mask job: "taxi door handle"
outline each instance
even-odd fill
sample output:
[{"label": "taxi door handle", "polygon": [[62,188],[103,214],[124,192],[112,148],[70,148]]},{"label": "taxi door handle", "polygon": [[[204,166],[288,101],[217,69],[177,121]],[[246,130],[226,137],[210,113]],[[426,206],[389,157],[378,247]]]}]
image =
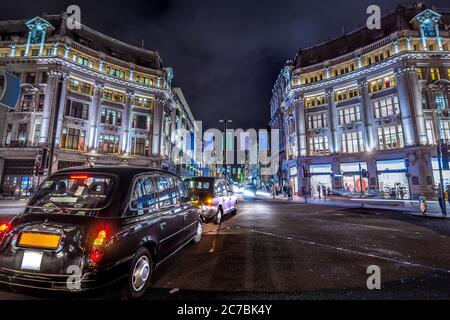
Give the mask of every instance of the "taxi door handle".
[{"label": "taxi door handle", "polygon": [[167,224],[166,222],[162,222],[161,224],[160,222],[160,226],[161,230],[164,230]]}]

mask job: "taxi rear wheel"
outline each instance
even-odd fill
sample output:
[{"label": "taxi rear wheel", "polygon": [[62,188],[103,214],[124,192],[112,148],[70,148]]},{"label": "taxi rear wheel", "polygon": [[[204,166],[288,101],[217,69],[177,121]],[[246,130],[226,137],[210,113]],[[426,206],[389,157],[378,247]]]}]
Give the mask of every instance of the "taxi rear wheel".
[{"label": "taxi rear wheel", "polygon": [[130,265],[130,270],[126,287],[126,296],[130,299],[139,299],[144,295],[150,284],[153,272],[153,266],[154,268],[153,260],[151,254],[148,249],[143,247],[138,250]]}]

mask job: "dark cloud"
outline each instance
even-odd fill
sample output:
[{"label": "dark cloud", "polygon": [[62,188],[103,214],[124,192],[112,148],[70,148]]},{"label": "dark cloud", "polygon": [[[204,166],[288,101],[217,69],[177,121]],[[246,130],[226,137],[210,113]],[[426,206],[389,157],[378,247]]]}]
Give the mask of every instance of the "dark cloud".
[{"label": "dark cloud", "polygon": [[[391,0],[382,1],[362,0],[345,1],[255,0],[200,0],[94,1],[51,1],[45,0],[29,2],[17,0],[1,4],[0,20],[28,18],[42,13],[60,13],[70,4],[77,4],[81,7],[83,23],[106,34],[139,47],[144,39],[146,48],[159,51],[166,66],[174,67],[175,75],[174,84],[182,88],[196,119],[205,121],[204,127],[219,126],[218,120],[226,114],[232,119],[235,127],[250,128],[265,128],[269,120],[269,104],[272,87],[285,61],[294,57],[298,48],[322,41],[341,34],[343,25],[348,31],[365,22],[367,6],[378,3],[384,11],[395,8],[401,1]],[[439,0],[432,2],[439,7],[445,7],[449,0]]]}]

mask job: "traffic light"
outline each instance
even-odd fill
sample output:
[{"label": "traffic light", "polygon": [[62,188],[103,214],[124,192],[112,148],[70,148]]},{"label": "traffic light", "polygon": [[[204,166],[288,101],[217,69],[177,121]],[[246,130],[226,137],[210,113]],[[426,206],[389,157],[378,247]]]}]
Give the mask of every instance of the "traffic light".
[{"label": "traffic light", "polygon": [[448,145],[444,142],[442,143],[441,144],[441,149],[442,165],[442,169],[445,170],[449,170],[449,160],[448,149]]},{"label": "traffic light", "polygon": [[41,163],[40,164],[42,168],[43,169],[48,168],[48,150],[47,148],[43,148],[42,151]]}]

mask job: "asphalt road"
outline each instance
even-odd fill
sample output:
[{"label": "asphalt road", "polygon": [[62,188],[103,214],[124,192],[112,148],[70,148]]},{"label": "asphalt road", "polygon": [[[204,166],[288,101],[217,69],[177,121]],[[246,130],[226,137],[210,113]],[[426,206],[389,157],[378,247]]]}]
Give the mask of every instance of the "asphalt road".
[{"label": "asphalt road", "polygon": [[[347,299],[450,299],[450,220],[430,219],[395,212],[371,209],[346,208],[317,205],[308,205],[255,200],[240,203],[238,214],[227,217],[220,226],[209,224],[205,226],[203,239],[199,244],[188,246],[161,265],[155,273],[153,285],[144,299]],[[381,271],[381,290],[370,290],[366,288],[367,266],[378,265]],[[0,290],[0,299],[27,299],[60,298],[56,296],[33,295]],[[91,299],[122,299],[122,291],[117,286],[106,292],[98,292],[85,297]]]}]

